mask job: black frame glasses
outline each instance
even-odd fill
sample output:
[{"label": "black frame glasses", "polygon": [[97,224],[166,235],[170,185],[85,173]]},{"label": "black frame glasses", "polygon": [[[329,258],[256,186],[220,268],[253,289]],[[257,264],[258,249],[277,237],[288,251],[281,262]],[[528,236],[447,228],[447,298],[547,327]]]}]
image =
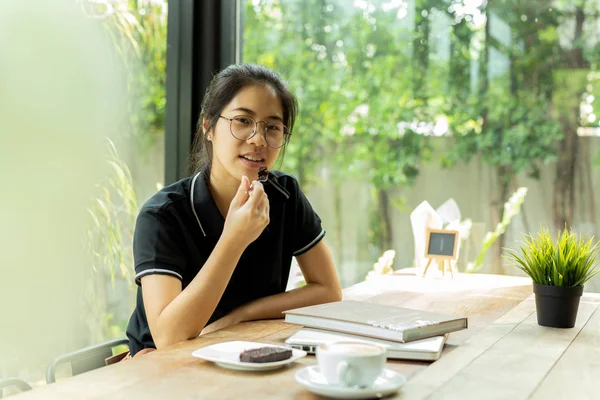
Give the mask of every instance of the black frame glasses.
[{"label": "black frame glasses", "polygon": [[[256,135],[256,133],[258,130],[258,123],[264,123],[264,128],[262,131],[266,143],[269,147],[277,149],[277,148],[281,148],[287,144],[289,140],[290,134],[286,126],[280,123],[275,124],[264,121],[257,121],[253,118],[243,115],[238,115],[231,118],[221,115],[218,117],[225,119],[229,121],[231,135],[238,140],[245,141],[249,140]],[[249,136],[242,138],[239,137],[234,134],[233,121],[241,119],[246,119],[252,121],[254,124],[254,128]],[[283,139],[282,144],[278,146],[274,146],[269,143],[269,125],[278,125],[282,127],[283,131]]]}]

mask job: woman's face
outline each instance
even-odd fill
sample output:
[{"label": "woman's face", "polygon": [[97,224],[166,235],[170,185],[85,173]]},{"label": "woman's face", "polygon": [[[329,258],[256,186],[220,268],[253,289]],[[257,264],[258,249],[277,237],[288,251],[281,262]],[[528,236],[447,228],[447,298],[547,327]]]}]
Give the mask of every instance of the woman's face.
[{"label": "woman's face", "polygon": [[[227,175],[239,181],[244,174],[251,180],[258,179],[258,169],[263,166],[270,169],[276,160],[281,149],[268,146],[265,137],[265,123],[272,127],[283,125],[283,111],[280,99],[274,90],[264,85],[249,85],[239,91],[229,104],[225,106],[220,115],[227,118],[220,118],[212,131],[208,134],[213,146],[212,172],[214,176],[223,177]],[[233,136],[230,130],[230,120],[235,117],[243,117],[234,119],[234,132],[243,131],[244,123],[252,128],[253,122],[248,117],[257,122],[256,134],[247,140],[240,140]]]}]

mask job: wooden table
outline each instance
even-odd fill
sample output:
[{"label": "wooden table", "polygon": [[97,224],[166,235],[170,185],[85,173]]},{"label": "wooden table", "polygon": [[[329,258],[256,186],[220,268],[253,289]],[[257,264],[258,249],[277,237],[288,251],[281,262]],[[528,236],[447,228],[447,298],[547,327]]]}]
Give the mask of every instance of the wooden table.
[{"label": "wooden table", "polygon": [[600,375],[600,295],[583,293],[575,327],[571,329],[546,328],[538,325],[533,295],[468,341],[455,351],[442,358],[412,379],[402,388],[403,398],[418,399],[531,399],[535,400],[558,399],[600,399],[598,383]]},{"label": "wooden table", "polygon": [[[567,374],[566,387],[574,388],[573,379],[586,376],[585,367],[593,363],[595,359],[587,359],[581,364],[580,355],[586,352],[597,354],[599,336],[590,342],[584,337],[578,345],[565,353],[568,357],[552,368],[555,356],[563,351],[578,330],[548,331],[536,326],[532,317],[534,303],[530,300],[520,303],[531,295],[531,283],[528,278],[488,275],[459,275],[454,279],[423,279],[414,275],[411,270],[402,270],[393,275],[381,276],[345,289],[343,298],[469,316],[469,329],[451,334],[441,359],[434,363],[389,360],[387,366],[405,375],[410,380],[394,398],[410,399],[429,398],[490,398],[490,394],[500,397],[506,385],[524,388],[510,399],[526,398],[544,375],[551,379],[556,374]],[[209,399],[319,399],[294,381],[294,375],[300,368],[317,363],[314,356],[308,356],[279,370],[268,372],[244,372],[228,370],[191,356],[193,350],[211,344],[233,340],[242,340],[280,344],[300,327],[284,323],[281,319],[244,323],[128,361],[86,373],[19,395],[23,399],[140,398]],[[586,297],[578,319],[579,328],[591,317],[592,305]],[[600,313],[596,313],[592,324],[585,332],[590,336],[600,322]],[[555,387],[542,385],[538,389],[541,397],[550,390],[552,394]],[[523,371],[522,378],[515,379],[512,372]],[[575,359],[580,363],[570,369]],[[547,346],[553,348],[550,355],[546,350]]]}]

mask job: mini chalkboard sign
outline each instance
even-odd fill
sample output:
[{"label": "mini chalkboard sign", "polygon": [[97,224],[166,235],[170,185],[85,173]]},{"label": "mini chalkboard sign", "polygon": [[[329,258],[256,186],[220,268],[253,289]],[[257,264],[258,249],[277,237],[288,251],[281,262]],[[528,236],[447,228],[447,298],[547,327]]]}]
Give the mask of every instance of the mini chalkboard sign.
[{"label": "mini chalkboard sign", "polygon": [[447,260],[448,262],[452,277],[453,273],[450,260],[455,260],[457,256],[459,237],[458,231],[453,230],[431,229],[427,228],[426,235],[425,258],[429,259],[423,274],[425,275],[432,261],[436,260],[441,267],[442,272],[445,276],[445,266]]}]

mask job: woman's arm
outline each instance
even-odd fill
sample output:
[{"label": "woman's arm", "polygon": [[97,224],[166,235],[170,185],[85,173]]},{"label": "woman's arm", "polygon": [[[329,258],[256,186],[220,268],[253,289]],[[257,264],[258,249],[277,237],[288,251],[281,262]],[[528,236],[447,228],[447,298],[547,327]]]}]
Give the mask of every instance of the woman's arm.
[{"label": "woman's arm", "polygon": [[222,235],[206,262],[188,286],[183,291],[181,283],[177,278],[163,275],[149,275],[141,278],[142,293],[147,319],[155,345],[159,348],[197,336],[210,318],[222,296],[245,248],[259,236],[269,222],[269,204],[261,184],[256,181],[250,195],[248,195],[249,183],[246,177],[243,177],[240,187],[229,208]]},{"label": "woman's arm", "polygon": [[197,336],[211,316],[227,285],[243,251],[230,245],[225,241],[219,241],[217,245],[202,268],[186,289],[182,290],[181,280],[167,275],[149,275],[141,278],[142,291],[145,310],[152,337],[157,348],[189,339]]},{"label": "woman's arm", "polygon": [[287,292],[261,298],[245,304],[234,310],[226,316],[206,327],[201,334],[205,334],[244,321],[267,319],[283,318],[282,311],[300,307],[336,301],[342,298],[341,288],[329,249],[324,240],[320,242],[307,252],[297,257],[298,263],[306,281],[306,285]]}]

